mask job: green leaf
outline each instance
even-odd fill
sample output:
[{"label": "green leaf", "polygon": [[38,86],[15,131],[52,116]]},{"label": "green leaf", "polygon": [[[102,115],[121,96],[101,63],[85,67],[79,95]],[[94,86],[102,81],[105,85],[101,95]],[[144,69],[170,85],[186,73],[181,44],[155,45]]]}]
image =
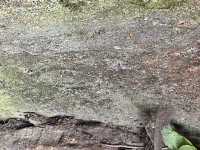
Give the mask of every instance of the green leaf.
[{"label": "green leaf", "polygon": [[178,150],[196,150],[198,149],[193,146],[189,145],[185,145],[181,146]]},{"label": "green leaf", "polygon": [[187,139],[175,131],[170,127],[169,126],[162,129],[164,130],[161,131],[163,138],[164,143],[167,147],[168,146],[169,149],[176,150],[182,146],[185,145],[193,146],[191,142]]}]

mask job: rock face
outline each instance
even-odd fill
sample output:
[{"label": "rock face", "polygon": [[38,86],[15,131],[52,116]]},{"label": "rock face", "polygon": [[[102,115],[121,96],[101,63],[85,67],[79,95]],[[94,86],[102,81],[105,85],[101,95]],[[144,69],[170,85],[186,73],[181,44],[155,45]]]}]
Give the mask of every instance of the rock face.
[{"label": "rock face", "polygon": [[[68,1],[64,0],[59,2],[55,1],[34,1],[30,6],[24,5],[16,5],[11,1],[1,4],[0,15],[0,114],[1,118],[19,117],[24,118],[23,112],[36,112],[47,116],[60,115],[68,115],[88,120],[96,120],[117,125],[121,125],[134,128],[135,132],[139,128],[144,126],[146,116],[141,116],[141,110],[147,108],[163,105],[172,106],[181,111],[193,113],[198,111],[200,107],[199,99],[200,97],[200,36],[199,15],[200,9],[197,1],[193,0],[188,2],[176,1],[173,8],[162,10],[148,9],[149,7],[137,5],[129,1],[113,0],[105,2],[103,1]],[[161,6],[162,0],[160,1],[149,1],[148,6]],[[185,123],[191,123],[191,119]]]},{"label": "rock face", "polygon": [[[142,138],[142,131],[137,133],[131,130],[130,128],[115,126],[99,122],[100,121],[87,121],[75,118],[71,116],[62,116],[46,117],[45,120],[43,115],[42,123],[37,126],[26,121],[21,119],[8,119],[3,121],[5,122],[0,124],[1,132],[1,149],[8,149],[15,150],[19,149],[24,150],[30,149],[32,150],[43,149],[53,149],[70,150],[79,149],[90,150],[94,149],[103,150],[109,150],[111,149],[116,150],[119,148],[134,148],[140,149],[144,148],[144,144],[141,142]],[[39,114],[33,114],[38,115]]]}]

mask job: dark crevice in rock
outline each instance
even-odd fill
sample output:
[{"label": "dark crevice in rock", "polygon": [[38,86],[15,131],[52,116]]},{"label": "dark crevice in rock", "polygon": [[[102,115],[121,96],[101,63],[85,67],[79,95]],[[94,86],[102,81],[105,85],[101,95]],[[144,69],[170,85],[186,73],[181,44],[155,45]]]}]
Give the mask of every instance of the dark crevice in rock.
[{"label": "dark crevice in rock", "polygon": [[103,124],[101,122],[97,121],[91,121],[79,120],[76,125],[79,126],[100,126]]},{"label": "dark crevice in rock", "polygon": [[26,120],[18,118],[10,118],[5,120],[0,120],[0,129],[3,130],[1,129],[7,130],[12,129],[17,130],[29,127],[33,127],[35,125]]}]

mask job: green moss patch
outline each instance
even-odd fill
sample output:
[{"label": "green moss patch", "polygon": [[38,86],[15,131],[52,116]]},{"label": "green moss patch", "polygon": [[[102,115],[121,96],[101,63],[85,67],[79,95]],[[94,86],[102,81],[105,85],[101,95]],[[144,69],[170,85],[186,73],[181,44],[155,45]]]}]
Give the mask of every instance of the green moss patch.
[{"label": "green moss patch", "polygon": [[16,98],[12,97],[8,94],[6,90],[0,90],[0,118],[6,118],[11,116],[17,112],[19,108],[18,104],[17,106],[17,102],[18,100]]}]

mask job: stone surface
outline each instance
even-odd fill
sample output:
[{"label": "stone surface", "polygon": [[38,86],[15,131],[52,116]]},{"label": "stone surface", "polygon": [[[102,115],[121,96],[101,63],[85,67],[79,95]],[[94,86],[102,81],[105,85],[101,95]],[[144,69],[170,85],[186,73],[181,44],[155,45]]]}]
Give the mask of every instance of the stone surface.
[{"label": "stone surface", "polygon": [[[200,28],[199,24],[200,20],[200,9],[197,1],[193,0],[182,4],[174,8],[161,10],[155,9],[151,9],[133,4],[128,1],[117,1],[113,0],[105,2],[99,0],[99,3],[93,1],[89,1],[79,6],[70,5],[64,6],[55,1],[46,1],[28,6],[15,4],[11,2],[12,5],[1,4],[0,15],[0,118],[18,117],[23,117],[22,113],[27,111],[40,113],[44,115],[50,116],[58,114],[66,114],[89,120],[94,120],[137,128],[144,125],[144,121],[140,114],[141,110],[137,107],[147,107],[163,105],[169,105],[181,110],[181,111],[193,113],[198,111],[200,107],[199,99],[200,83]],[[185,123],[192,123],[190,120]]]},{"label": "stone surface", "polygon": [[[28,121],[20,119],[8,119],[0,123],[0,133],[1,137],[0,138],[1,148],[3,149],[16,150],[20,149],[21,150],[54,149],[59,150],[72,150],[76,149],[91,150],[117,150],[120,148],[126,149],[127,148],[140,149],[144,148],[143,139],[144,141],[144,135],[141,127],[140,132],[136,132],[130,128],[110,125],[96,121],[87,121],[75,118],[71,116],[55,116],[44,119],[45,123],[36,126],[32,124],[28,123]],[[20,124],[22,128],[19,128]]]}]

